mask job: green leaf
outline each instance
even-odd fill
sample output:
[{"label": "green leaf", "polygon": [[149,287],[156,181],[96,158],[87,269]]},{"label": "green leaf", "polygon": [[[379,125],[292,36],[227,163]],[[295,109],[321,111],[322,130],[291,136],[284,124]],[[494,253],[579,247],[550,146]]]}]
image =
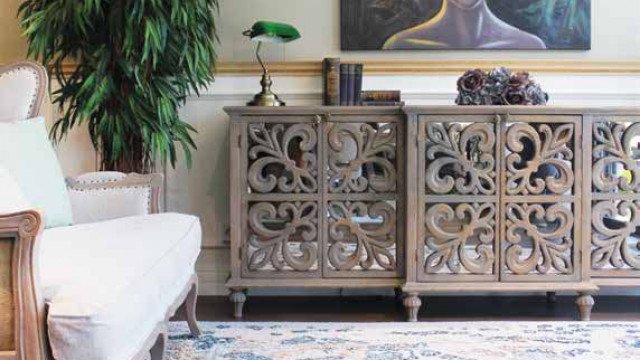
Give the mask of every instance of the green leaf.
[{"label": "green leaf", "polygon": [[[154,160],[168,161],[175,167],[179,147],[188,167],[192,165],[192,152],[196,147],[192,137],[196,132],[192,126],[180,119],[178,111],[188,95],[198,93],[198,86],[205,86],[214,79],[217,34],[214,17],[218,10],[218,0],[23,0],[18,9],[22,31],[29,43],[27,53],[50,67],[52,82],[56,82],[57,86],[50,86],[52,102],[60,108],[61,114],[50,130],[53,141],[60,141],[74,128],[82,125],[87,128],[93,145],[99,151],[103,169],[150,169]],[[78,64],[70,73],[63,72],[67,63]]]}]

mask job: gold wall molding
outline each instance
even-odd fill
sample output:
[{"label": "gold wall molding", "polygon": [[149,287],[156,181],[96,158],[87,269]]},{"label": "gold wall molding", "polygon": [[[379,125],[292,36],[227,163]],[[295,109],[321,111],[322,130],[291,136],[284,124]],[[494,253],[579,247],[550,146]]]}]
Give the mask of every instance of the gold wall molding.
[{"label": "gold wall molding", "polygon": [[[499,66],[505,66],[515,70],[525,70],[533,73],[578,74],[640,74],[640,60],[618,61],[557,60],[538,60],[533,59],[529,60],[394,60],[347,60],[345,61],[363,63],[365,74],[374,75],[426,75],[449,74],[460,74],[469,69],[477,68],[490,69]],[[292,61],[288,62],[272,62],[268,64],[271,73],[277,75],[302,76],[311,76],[320,75],[322,70],[320,61]],[[257,63],[241,62],[221,62],[218,66],[218,75],[257,75],[261,73],[261,69]]]},{"label": "gold wall molding", "polygon": [[[346,60],[344,61],[363,63],[365,74],[372,75],[421,75],[460,74],[467,70],[476,68],[489,69],[499,66],[505,66],[517,71],[525,70],[534,73],[567,74],[581,74],[640,75],[640,60],[603,60],[599,61],[587,60],[544,60],[529,59],[525,60]],[[322,71],[321,61],[288,61],[286,62],[271,62],[267,64],[272,75],[289,76],[320,76]],[[217,64],[217,74],[223,76],[253,76],[261,74],[262,70],[258,64],[253,62],[229,62],[223,61]],[[65,70],[72,71],[74,64],[65,65]]]}]

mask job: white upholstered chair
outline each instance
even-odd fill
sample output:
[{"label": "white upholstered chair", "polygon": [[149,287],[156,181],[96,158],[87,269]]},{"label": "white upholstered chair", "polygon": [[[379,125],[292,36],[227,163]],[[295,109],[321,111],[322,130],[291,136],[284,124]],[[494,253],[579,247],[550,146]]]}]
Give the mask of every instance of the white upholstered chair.
[{"label": "white upholstered chair", "polygon": [[[75,225],[44,229],[42,212],[34,209],[23,209],[16,212],[0,213],[0,359],[38,360],[45,359],[70,360],[121,360],[150,358],[163,359],[166,341],[166,326],[169,319],[182,305],[193,336],[200,335],[195,316],[197,289],[195,262],[200,250],[201,230],[198,218],[186,215],[159,212],[158,195],[162,180],[161,175],[141,175],[106,172],[87,174],[67,181]],[[46,70],[41,66],[28,61],[0,68],[0,122],[18,121],[34,117],[41,111],[47,81]],[[21,156],[17,154],[0,154],[0,156]]]}]

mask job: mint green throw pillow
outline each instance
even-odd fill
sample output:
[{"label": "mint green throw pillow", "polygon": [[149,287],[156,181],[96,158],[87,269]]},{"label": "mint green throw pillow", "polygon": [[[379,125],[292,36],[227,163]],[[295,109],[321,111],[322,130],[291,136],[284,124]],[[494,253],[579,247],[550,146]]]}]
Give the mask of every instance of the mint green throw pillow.
[{"label": "mint green throw pillow", "polygon": [[13,177],[19,185],[25,197],[33,207],[42,211],[44,215],[45,227],[48,228],[71,225],[73,222],[71,206],[64,178],[54,150],[48,138],[47,131],[43,117],[23,121],[0,123],[0,167],[4,167]]}]

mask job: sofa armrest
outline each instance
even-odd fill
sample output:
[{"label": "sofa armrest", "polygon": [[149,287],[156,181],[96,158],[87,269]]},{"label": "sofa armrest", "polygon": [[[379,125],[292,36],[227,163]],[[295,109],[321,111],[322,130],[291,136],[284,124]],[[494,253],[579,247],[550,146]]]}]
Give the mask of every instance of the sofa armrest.
[{"label": "sofa armrest", "polygon": [[46,326],[45,304],[39,285],[37,253],[38,254],[39,237],[43,228],[42,214],[35,210],[28,210],[16,213],[0,215],[0,330],[0,358],[4,356],[21,360],[29,359],[40,360],[47,359]]},{"label": "sofa armrest", "polygon": [[121,217],[152,214],[160,212],[159,199],[160,190],[163,182],[162,174],[150,174],[146,175],[134,174],[125,174],[117,172],[96,172],[82,175],[78,177],[67,179],[67,184],[75,222],[77,224],[103,221]]}]

